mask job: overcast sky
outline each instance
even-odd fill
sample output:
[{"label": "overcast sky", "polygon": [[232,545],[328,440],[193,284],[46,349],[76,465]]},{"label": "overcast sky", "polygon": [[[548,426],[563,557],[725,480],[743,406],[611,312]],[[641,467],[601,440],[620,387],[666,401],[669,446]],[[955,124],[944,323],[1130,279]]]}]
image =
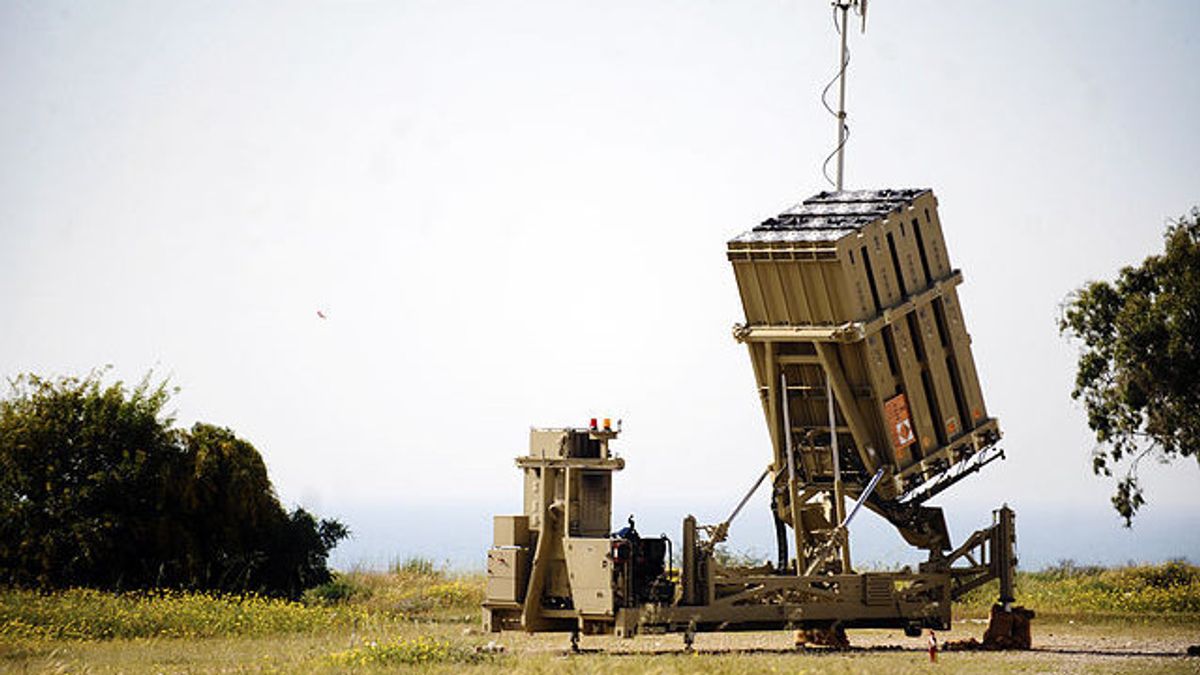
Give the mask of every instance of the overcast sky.
[{"label": "overcast sky", "polygon": [[[0,373],[78,374],[111,363],[114,376],[134,382],[149,370],[183,388],[173,404],[182,425],[201,420],[231,427],[262,451],[283,502],[345,518],[358,533],[351,555],[461,550],[482,557],[490,513],[519,510],[520,479],[511,459],[526,450],[528,426],[581,425],[592,415],[625,419],[615,511],[660,514],[670,533],[688,511],[710,521],[722,517],[771,457],[747,354],[729,335],[741,312],[725,241],[826,186],[819,170],[836,133],[817,96],[834,71],[837,42],[827,1],[787,0],[708,2],[58,2],[0,0]],[[1200,556],[1200,471],[1195,462],[1142,468],[1150,501],[1133,532],[1122,532],[1107,502],[1112,485],[1090,475],[1091,438],[1080,407],[1069,398],[1077,349],[1056,335],[1058,306],[1072,289],[1159,250],[1165,223],[1200,203],[1200,4],[1192,2],[951,2],[872,1],[867,31],[850,35],[848,188],[931,187],[937,193],[952,263],[965,273],[960,293],[989,410],[1001,419],[1008,459],[971,478],[941,501],[965,527],[983,526],[1001,501],[1015,505],[1028,556],[1124,559]],[[767,532],[764,505],[750,517],[752,532]],[[1084,543],[1055,544],[1063,527]]]}]

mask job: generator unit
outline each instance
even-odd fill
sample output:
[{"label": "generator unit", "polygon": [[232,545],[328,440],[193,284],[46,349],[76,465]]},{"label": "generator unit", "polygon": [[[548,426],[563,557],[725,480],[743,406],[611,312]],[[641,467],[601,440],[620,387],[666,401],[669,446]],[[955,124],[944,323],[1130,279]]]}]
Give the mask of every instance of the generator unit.
[{"label": "generator unit", "polygon": [[484,605],[485,626],[491,630],[612,632],[619,610],[651,604],[669,604],[674,601],[675,585],[667,578],[671,543],[666,537],[641,538],[631,516],[626,527],[610,534],[612,473],[623,468],[624,460],[610,456],[608,443],[620,434],[607,419],[602,428],[594,419],[588,428],[531,429],[529,454],[516,460],[524,475],[524,514],[494,517],[494,543],[488,554],[486,599]]},{"label": "generator unit", "polygon": [[[998,611],[1008,616],[1007,646],[1028,646],[1028,612],[1014,608],[1015,516],[1006,506],[993,511],[992,523],[954,546],[941,510],[925,502],[1000,457],[1000,428],[985,405],[956,288],[964,278],[947,256],[935,195],[928,188],[822,192],[728,242],[727,250],[746,315],[733,336],[748,347],[756,391],[771,436],[770,464],[746,467],[754,485],[724,522],[703,525],[687,515],[678,544],[678,570],[671,569],[671,541],[640,538],[633,526],[611,531],[611,479],[625,462],[610,455],[608,445],[618,434],[607,422],[580,429],[532,430],[529,454],[516,460],[525,477],[523,516],[497,516],[494,545],[488,556],[488,592],[483,611],[488,628],[632,635],[640,631],[679,631],[688,639],[697,631],[803,628],[836,636],[853,627],[894,627],[915,635],[924,628],[949,629],[952,600],[991,580],[999,579]],[[928,558],[915,571],[855,572],[847,529],[862,507],[881,515]],[[770,486],[777,559],[756,567],[726,567],[713,554],[751,494],[764,483]]]}]

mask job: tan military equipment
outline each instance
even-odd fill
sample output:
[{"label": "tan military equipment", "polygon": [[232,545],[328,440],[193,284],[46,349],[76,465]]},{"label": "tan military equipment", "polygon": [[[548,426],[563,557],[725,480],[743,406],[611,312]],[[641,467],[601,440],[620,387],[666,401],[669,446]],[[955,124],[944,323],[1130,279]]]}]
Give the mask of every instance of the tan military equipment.
[{"label": "tan military equipment", "polygon": [[524,474],[524,515],[495,517],[493,548],[489,551],[485,625],[492,630],[512,629],[611,632],[619,609],[652,601],[670,603],[673,599],[673,586],[666,580],[665,555],[670,543],[663,538],[641,539],[630,525],[621,537],[610,537],[612,472],[623,469],[624,460],[610,456],[608,443],[620,433],[608,423],[584,429],[531,429],[529,454],[516,459]]},{"label": "tan military equipment", "polygon": [[[949,542],[941,512],[916,506],[1001,454],[992,448],[1001,435],[996,421],[987,415],[956,290],[964,277],[950,265],[932,191],[911,189],[821,193],[729,242],[728,248],[747,319],[735,327],[734,336],[748,346],[774,449],[777,517],[790,525],[809,499],[834,490],[834,516],[840,515],[841,493],[859,494],[876,473],[883,471],[868,506],[893,522],[910,543],[921,548],[947,550]],[[795,459],[789,466],[789,446]]]},{"label": "tan military equipment", "polygon": [[[689,642],[695,631],[796,628],[837,633],[852,627],[898,627],[913,635],[925,628],[949,629],[952,600],[990,580],[1000,579],[999,607],[1006,612],[1013,600],[1015,517],[1007,506],[994,511],[992,524],[953,547],[941,511],[923,502],[1004,454],[995,447],[1001,432],[984,403],[956,290],[963,276],[949,264],[934,195],[927,189],[823,192],[729,242],[728,251],[745,311],[745,322],[735,326],[734,337],[747,345],[772,445],[770,463],[726,521],[704,525],[687,516],[679,544],[679,570],[672,569],[671,542],[665,538],[643,538],[630,526],[610,534],[612,472],[624,466],[607,448],[618,432],[607,422],[580,429],[532,430],[529,454],[516,460],[525,475],[524,514],[496,517],[494,546],[488,554],[488,593],[483,612],[488,629],[556,630],[631,635],[639,631],[681,631]],[[713,554],[750,496],[763,482],[771,486],[778,560],[754,568],[724,567]],[[889,520],[909,543],[928,552],[918,571],[855,573],[847,529],[864,506]]]}]

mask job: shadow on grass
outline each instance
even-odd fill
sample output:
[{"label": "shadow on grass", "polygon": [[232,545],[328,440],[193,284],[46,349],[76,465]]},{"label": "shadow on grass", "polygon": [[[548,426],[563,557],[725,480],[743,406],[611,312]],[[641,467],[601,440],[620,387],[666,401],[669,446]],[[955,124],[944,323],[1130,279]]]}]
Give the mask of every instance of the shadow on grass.
[{"label": "shadow on grass", "polygon": [[[829,657],[876,653],[926,653],[924,648],[896,645],[875,645],[864,647],[851,647],[844,649],[822,648],[772,648],[768,647],[688,650],[682,647],[675,649],[630,650],[612,651],[583,648],[577,651],[563,649],[558,655],[570,657],[605,656],[615,657],[678,656],[752,656],[756,655],[779,656],[787,655]],[[1102,657],[1131,658],[1197,658],[1184,652],[1095,649],[1047,648],[1035,647],[1029,650],[947,650],[943,653],[1051,654]]]}]

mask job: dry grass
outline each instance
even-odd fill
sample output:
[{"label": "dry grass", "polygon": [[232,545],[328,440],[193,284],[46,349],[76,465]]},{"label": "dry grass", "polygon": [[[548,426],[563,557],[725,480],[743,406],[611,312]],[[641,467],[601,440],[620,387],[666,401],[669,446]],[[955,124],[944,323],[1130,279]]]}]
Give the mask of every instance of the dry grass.
[{"label": "dry grass", "polygon": [[[1044,618],[1135,621],[1172,621],[1200,625],[1200,568],[1182,561],[1174,561],[1157,565],[1138,565],[1109,568],[1076,565],[1069,560],[1037,572],[1019,572],[1016,578],[1016,595],[1020,603],[1036,611]],[[962,608],[976,616],[984,613],[997,595],[997,583],[993,582],[978,589],[963,599]]]},{"label": "dry grass", "polygon": [[257,637],[293,633],[326,631],[360,622],[368,615],[363,609],[351,606],[315,607],[293,602],[249,595],[233,596],[204,593],[161,592],[117,595],[88,589],[74,589],[50,594],[21,590],[0,590],[0,641],[27,640],[77,640],[155,638]]},{"label": "dry grass", "polygon": [[[303,603],[185,594],[115,596],[80,590],[41,596],[19,591],[0,591],[0,672],[389,672],[415,669],[424,672],[622,673],[689,673],[699,671],[722,673],[793,672],[936,673],[921,650],[923,643],[893,631],[857,631],[850,636],[863,650],[847,653],[796,653],[786,632],[699,635],[696,654],[684,653],[679,635],[641,636],[631,641],[607,637],[584,637],[585,655],[568,655],[566,635],[480,634],[478,626],[483,577],[458,574],[418,559],[403,562],[384,573],[357,571],[341,574],[333,583],[309,593]],[[1169,565],[1099,570],[1066,566],[1018,577],[1023,601],[1045,617],[1035,624],[1035,642],[1049,651],[1019,654],[947,653],[936,667],[966,673],[1055,672],[1200,672],[1200,660],[1177,656],[1190,644],[1200,642],[1194,610],[1197,570],[1190,566]],[[965,618],[947,638],[954,639],[981,634],[984,626]],[[990,595],[972,596],[959,615],[970,615],[989,603]],[[506,648],[504,654],[489,653],[485,646],[494,640]],[[1137,623],[1111,621],[1113,616],[1137,617]]]},{"label": "dry grass", "polygon": [[[1164,654],[1165,650],[1179,654],[1192,631],[1179,627],[1160,629],[1147,627],[1114,636],[1114,629],[1079,630],[1060,624],[1039,625],[1038,631],[1056,634],[1053,650],[1028,653],[943,653],[937,665],[929,664],[920,642],[900,635],[852,634],[857,645],[880,642],[900,649],[865,649],[848,653],[807,653],[791,650],[787,633],[705,634],[697,639],[698,654],[684,653],[679,636],[644,636],[631,641],[584,637],[586,654],[566,654],[566,635],[503,634],[497,640],[508,649],[500,656],[477,655],[475,649],[494,637],[462,634],[460,625],[406,623],[388,626],[387,636],[339,631],[316,635],[291,635],[274,638],[240,638],[82,641],[44,645],[40,651],[0,660],[0,671],[122,673],[266,672],[306,673],[377,672],[499,673],[506,672],[562,675],[576,673],[683,673],[708,672],[735,675],[754,673],[860,673],[873,674],[955,672],[997,675],[1004,673],[1143,673],[1200,672],[1198,660]],[[1140,644],[1151,644],[1155,649],[1139,653]]]},{"label": "dry grass", "polygon": [[311,604],[327,606],[352,606],[372,614],[401,618],[433,620],[444,622],[474,623],[480,620],[480,606],[484,597],[484,576],[479,573],[461,573],[437,566],[425,559],[411,558],[395,565],[386,573],[358,570],[338,574],[333,582],[308,592],[305,599]]}]

